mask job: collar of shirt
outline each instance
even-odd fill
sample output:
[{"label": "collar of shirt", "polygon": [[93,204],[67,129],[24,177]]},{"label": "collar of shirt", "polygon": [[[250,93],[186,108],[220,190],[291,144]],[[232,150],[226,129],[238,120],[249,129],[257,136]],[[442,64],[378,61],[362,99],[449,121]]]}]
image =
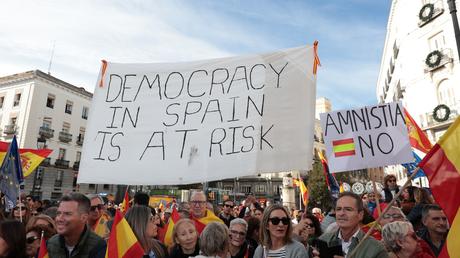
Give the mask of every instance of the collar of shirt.
[{"label": "collar of shirt", "polygon": [[360,232],[360,228],[358,227],[357,231],[350,237],[349,241],[345,241],[342,236],[341,231],[342,230],[339,230],[338,237],[341,241],[342,242],[341,247],[342,245],[342,250],[345,255],[348,254],[348,250],[350,246],[352,243],[353,238],[356,238],[359,232]]}]

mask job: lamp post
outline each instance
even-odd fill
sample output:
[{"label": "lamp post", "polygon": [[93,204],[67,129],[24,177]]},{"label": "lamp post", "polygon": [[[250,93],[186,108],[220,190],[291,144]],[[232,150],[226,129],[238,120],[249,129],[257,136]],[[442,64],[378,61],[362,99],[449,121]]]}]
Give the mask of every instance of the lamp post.
[{"label": "lamp post", "polygon": [[457,48],[457,51],[460,59],[460,30],[457,16],[457,12],[456,7],[455,0],[447,0],[447,1],[452,19],[454,30]]}]

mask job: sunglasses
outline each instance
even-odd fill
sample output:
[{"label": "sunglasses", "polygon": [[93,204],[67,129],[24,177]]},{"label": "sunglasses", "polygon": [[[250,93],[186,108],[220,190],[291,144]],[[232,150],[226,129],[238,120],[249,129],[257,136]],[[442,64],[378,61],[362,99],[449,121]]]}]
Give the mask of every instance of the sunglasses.
[{"label": "sunglasses", "polygon": [[227,207],[232,208],[235,206],[226,204],[223,206]]},{"label": "sunglasses", "polygon": [[191,201],[192,205],[205,205],[206,203],[206,201]]},{"label": "sunglasses", "polygon": [[396,180],[392,179],[390,180],[387,181],[389,182],[396,182]]},{"label": "sunglasses", "polygon": [[289,225],[290,221],[290,219],[286,217],[281,218],[277,217],[271,217],[273,218],[269,218],[269,221],[274,225],[278,225],[281,221],[283,225]]},{"label": "sunglasses", "polygon": [[90,207],[90,211],[95,211],[96,209],[101,210],[103,208],[103,204],[97,204],[99,205],[92,206]]},{"label": "sunglasses", "polygon": [[383,217],[385,219],[391,219],[389,218],[398,219],[402,219],[403,217],[402,215],[398,214],[384,214]]},{"label": "sunglasses", "polygon": [[26,207],[24,206],[17,206],[12,209],[14,210],[19,210],[17,209],[26,210]]},{"label": "sunglasses", "polygon": [[35,236],[31,236],[30,238],[29,236],[26,240],[27,245],[28,244],[32,244],[34,241],[39,239],[39,237]]}]

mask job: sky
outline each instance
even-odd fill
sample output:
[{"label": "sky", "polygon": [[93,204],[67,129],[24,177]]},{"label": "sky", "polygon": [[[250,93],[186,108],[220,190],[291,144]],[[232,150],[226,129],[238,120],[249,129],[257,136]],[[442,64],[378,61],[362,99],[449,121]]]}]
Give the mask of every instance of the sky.
[{"label": "sky", "polygon": [[52,56],[50,74],[58,78],[93,93],[102,59],[120,63],[138,63],[179,62],[267,52],[310,44],[319,40],[318,52],[322,65],[319,69],[317,80],[317,97],[330,98],[334,110],[353,108],[376,104],[376,86],[385,37],[391,0],[370,1],[366,0],[305,0],[301,1],[213,0],[179,1],[169,0],[41,0],[2,0],[0,11],[0,77],[37,69],[47,73]]}]

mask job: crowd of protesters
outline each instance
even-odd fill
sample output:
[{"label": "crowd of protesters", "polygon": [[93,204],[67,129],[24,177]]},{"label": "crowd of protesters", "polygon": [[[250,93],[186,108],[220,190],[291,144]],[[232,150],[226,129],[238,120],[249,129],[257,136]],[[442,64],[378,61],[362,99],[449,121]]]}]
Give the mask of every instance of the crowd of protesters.
[{"label": "crowd of protesters", "polygon": [[[308,211],[289,209],[279,204],[266,205],[257,201],[251,194],[239,205],[230,199],[225,200],[218,208],[207,202],[204,192],[193,192],[189,202],[176,203],[164,209],[149,207],[149,196],[144,193],[136,193],[132,205],[124,216],[144,251],[144,257],[164,258],[169,257],[219,257],[223,258],[308,257],[348,257],[353,251],[356,258],[391,257],[429,258],[438,256],[446,240],[449,227],[446,217],[426,188],[407,187],[378,222],[377,218],[400,190],[393,175],[385,177],[384,188],[382,192],[370,192],[360,195],[350,192],[342,192],[335,202],[335,206],[326,214],[316,207]],[[72,193],[62,197],[58,203],[54,205],[47,201],[36,200],[33,196],[25,196],[11,211],[0,213],[0,257],[36,257],[39,251],[41,238],[45,239],[49,257],[105,257],[107,245],[117,207],[97,195],[85,195],[77,193]],[[159,232],[166,227],[174,208],[181,217],[174,223],[170,243],[161,237]],[[369,238],[364,236],[372,225],[374,231]]]}]

